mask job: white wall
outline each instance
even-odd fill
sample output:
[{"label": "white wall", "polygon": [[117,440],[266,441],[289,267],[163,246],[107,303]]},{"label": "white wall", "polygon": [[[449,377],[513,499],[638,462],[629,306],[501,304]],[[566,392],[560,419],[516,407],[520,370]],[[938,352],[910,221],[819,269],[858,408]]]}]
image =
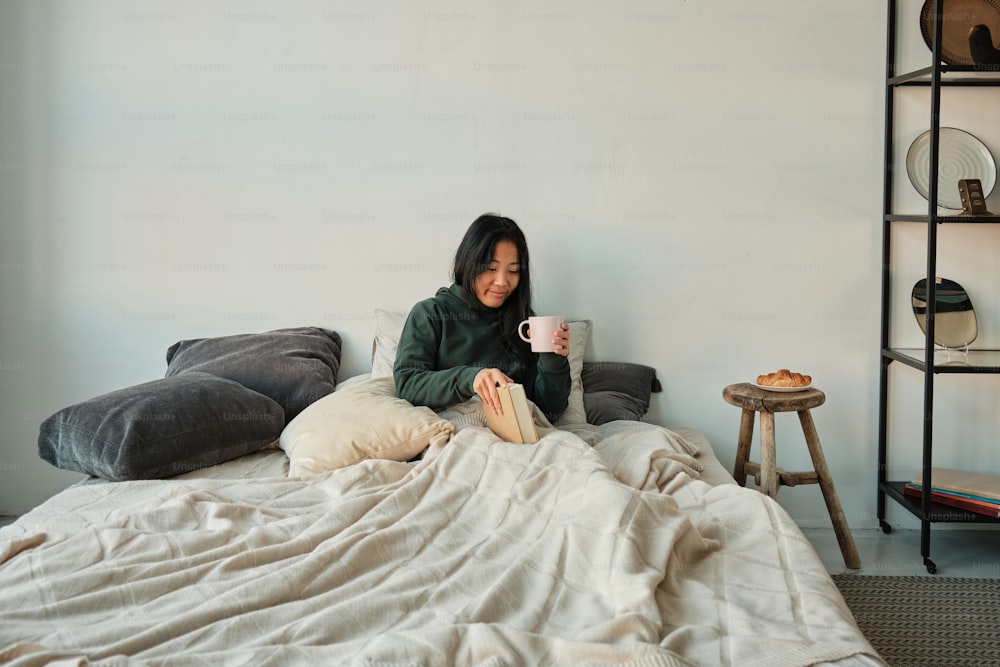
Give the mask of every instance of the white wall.
[{"label": "white wall", "polygon": [[[811,373],[828,398],[814,416],[851,525],[874,526],[884,41],[886,12],[880,2],[684,1],[601,3],[319,2],[38,2],[0,1],[0,513],[22,513],[78,478],[39,461],[35,450],[38,422],[61,407],[114,389],[163,376],[165,348],[178,339],[313,324],[337,329],[345,336],[344,376],[367,370],[375,307],[403,310],[448,282],[449,260],[466,225],[482,211],[499,211],[520,221],[531,243],[539,310],[594,320],[588,359],[636,361],[656,366],[664,383],[649,419],[706,431],[727,467],[732,463],[740,411],[721,400],[722,387],[783,366]],[[976,377],[988,397],[958,404],[964,458],[1000,469],[993,442],[996,384]],[[780,499],[802,525],[829,525],[817,488],[783,490]],[[788,470],[809,466],[796,419],[778,417],[779,463]],[[980,258],[963,282],[983,296],[984,337],[996,342],[997,314],[987,308],[995,270]],[[900,336],[918,337],[909,311],[900,311]],[[923,270],[920,261],[898,284],[905,293]],[[915,403],[898,408],[901,419],[920,422]],[[919,58],[928,54],[919,39],[908,47]],[[955,254],[955,273],[969,262]]]}]

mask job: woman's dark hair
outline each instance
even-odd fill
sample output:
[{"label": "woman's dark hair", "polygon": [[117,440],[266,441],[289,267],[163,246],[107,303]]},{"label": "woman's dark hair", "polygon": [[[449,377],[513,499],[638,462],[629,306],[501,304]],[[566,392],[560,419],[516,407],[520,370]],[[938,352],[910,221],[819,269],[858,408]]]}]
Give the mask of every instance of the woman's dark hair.
[{"label": "woman's dark hair", "polygon": [[506,351],[526,363],[530,355],[530,347],[520,339],[517,329],[521,321],[534,314],[532,309],[529,255],[527,244],[523,232],[512,219],[493,214],[482,214],[470,225],[457,250],[454,262],[454,282],[462,286],[473,297],[477,296],[475,281],[478,276],[487,269],[494,256],[496,245],[501,241],[509,241],[515,245],[518,254],[519,270],[518,285],[499,310],[499,324],[502,344]]}]

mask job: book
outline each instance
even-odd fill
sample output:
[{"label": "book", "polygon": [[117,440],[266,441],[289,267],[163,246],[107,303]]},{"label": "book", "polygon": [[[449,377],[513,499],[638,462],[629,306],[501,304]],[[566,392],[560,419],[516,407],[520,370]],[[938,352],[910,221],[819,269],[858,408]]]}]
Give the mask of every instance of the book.
[{"label": "book", "polygon": [[[1000,501],[991,502],[943,492],[931,491],[931,498],[933,502],[1000,519]],[[907,482],[904,486],[904,494],[918,498],[922,497],[922,487]]]},{"label": "book", "polygon": [[519,444],[532,444],[538,442],[538,435],[532,415],[532,410],[524,389],[523,385],[515,383],[497,388],[502,409],[502,414],[495,414],[493,410],[484,405],[484,412],[490,429],[504,441]]},{"label": "book", "polygon": [[[1000,476],[935,467],[932,468],[931,481],[932,491],[960,494],[973,498],[994,502],[1000,502]],[[923,487],[922,474],[918,474],[911,482],[914,486]]]}]

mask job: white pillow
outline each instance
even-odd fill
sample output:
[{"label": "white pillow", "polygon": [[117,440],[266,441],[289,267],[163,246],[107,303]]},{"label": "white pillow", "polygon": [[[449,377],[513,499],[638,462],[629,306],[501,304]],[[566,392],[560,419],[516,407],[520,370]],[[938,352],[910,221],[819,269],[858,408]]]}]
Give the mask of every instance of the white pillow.
[{"label": "white pillow", "polygon": [[308,406],[285,427],[279,438],[279,445],[286,453],[290,461],[289,476],[294,477],[320,473],[348,466],[366,459],[409,460],[433,443],[442,440],[446,442],[455,431],[455,426],[426,407],[416,406],[396,396],[392,378],[374,378],[359,382],[345,389],[331,393]]},{"label": "white pillow", "polygon": [[392,377],[397,350],[401,334],[407,317],[406,313],[399,313],[376,309],[375,314],[376,327],[371,374],[373,378],[386,377]]},{"label": "white pillow", "polygon": [[[568,321],[570,328],[570,351],[569,360],[570,366],[571,388],[567,407],[555,425],[579,424],[586,423],[586,412],[583,397],[583,387],[581,378],[584,352],[592,325],[591,320]],[[376,309],[375,314],[376,325],[375,342],[372,365],[372,378],[391,377],[399,341],[407,315]]]},{"label": "white pillow", "polygon": [[568,358],[570,366],[571,389],[566,410],[555,423],[556,427],[572,424],[583,424],[587,423],[584,399],[584,392],[581,375],[582,375],[583,358],[587,341],[592,327],[592,322],[589,320],[569,321],[570,331],[570,353]]}]

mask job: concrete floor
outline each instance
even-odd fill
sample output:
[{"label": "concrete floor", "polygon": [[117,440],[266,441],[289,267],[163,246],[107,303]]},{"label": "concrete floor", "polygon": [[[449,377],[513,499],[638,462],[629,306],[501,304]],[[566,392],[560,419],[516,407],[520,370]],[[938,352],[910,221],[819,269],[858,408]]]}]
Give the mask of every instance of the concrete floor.
[{"label": "concrete floor", "polygon": [[[929,575],[920,554],[920,530],[896,529],[887,534],[878,529],[851,531],[863,565],[860,570],[851,570],[845,567],[833,528],[803,530],[831,574],[850,573],[865,575],[898,576]],[[977,530],[943,529],[932,525],[930,537],[930,558],[937,565],[937,576],[1000,579],[1000,529]]]}]

